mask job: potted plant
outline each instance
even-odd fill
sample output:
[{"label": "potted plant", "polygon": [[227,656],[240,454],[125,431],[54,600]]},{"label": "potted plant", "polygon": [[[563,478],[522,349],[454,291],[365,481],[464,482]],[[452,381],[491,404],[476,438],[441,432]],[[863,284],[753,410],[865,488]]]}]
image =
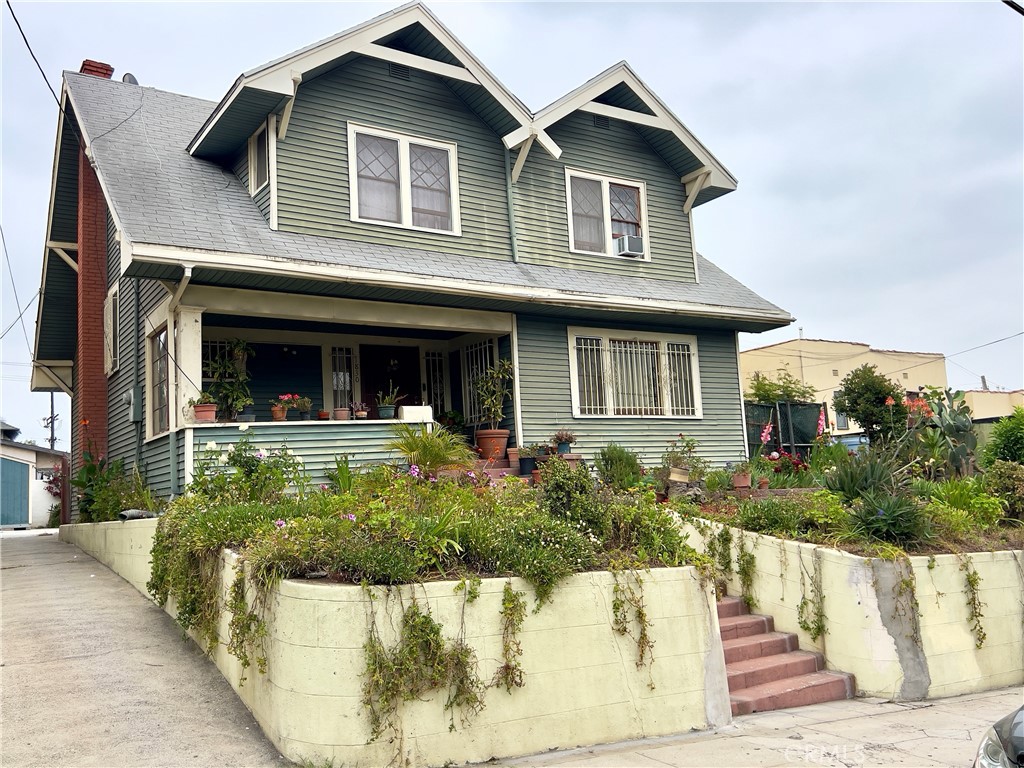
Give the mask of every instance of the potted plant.
[{"label": "potted plant", "polygon": [[366,419],[368,415],[368,406],[365,402],[354,401],[349,404],[355,419]]},{"label": "potted plant", "polygon": [[508,429],[497,429],[503,417],[504,401],[511,393],[511,382],[513,378],[513,368],[511,360],[502,360],[482,373],[474,383],[482,418],[482,423],[488,424],[490,429],[476,429],[476,442],[481,452],[481,456],[485,461],[500,460],[504,457],[510,433]]},{"label": "potted plant", "polygon": [[521,475],[530,475],[537,467],[537,457],[544,451],[546,451],[546,446],[542,446],[537,444],[533,444],[519,448],[519,471]]},{"label": "potted plant", "polygon": [[382,419],[394,419],[398,402],[406,398],[404,395],[399,395],[398,390],[396,386],[392,386],[391,389],[385,392],[378,392],[376,398],[376,402],[378,413],[378,417]]},{"label": "potted plant", "polygon": [[663,468],[667,470],[667,482],[677,482],[692,483],[701,480],[708,467],[708,461],[696,455],[698,443],[695,439],[687,437],[683,433],[679,433],[678,437],[670,442],[669,447],[663,455],[662,460]]},{"label": "potted plant", "polygon": [[570,446],[575,443],[577,439],[574,433],[567,429],[560,429],[552,436],[551,441],[556,448],[557,454],[566,454],[570,452]]},{"label": "potted plant", "polygon": [[189,400],[188,404],[192,407],[194,419],[197,423],[207,423],[216,421],[218,407],[216,399],[210,392],[202,391],[197,397]]},{"label": "potted plant", "polygon": [[330,420],[330,413],[326,410],[320,409],[317,413],[318,420]]},{"label": "potted plant", "polygon": [[744,461],[732,467],[732,484],[734,489],[741,490],[745,490],[751,488],[751,477],[752,463],[749,461]]},{"label": "potted plant", "polygon": [[300,415],[300,419],[305,420],[311,420],[312,398],[301,396],[303,397],[296,396],[295,403],[296,409]]},{"label": "potted plant", "polygon": [[296,407],[299,396],[296,394],[281,394],[276,398],[269,401],[271,406],[271,416],[273,421],[284,421],[287,417],[287,411],[292,408]]},{"label": "potted plant", "polygon": [[210,389],[218,404],[218,410],[222,417],[228,421],[235,420],[247,404],[252,405],[251,393],[247,383],[249,378],[244,365],[244,355],[240,364],[237,356],[231,356],[212,361],[207,365],[207,370],[214,379]]},{"label": "potted plant", "polygon": [[249,397],[245,397],[235,401],[239,410],[235,418],[240,422],[254,422],[256,417],[253,398]]},{"label": "potted plant", "polygon": [[351,407],[339,407],[333,409],[333,416],[334,420],[345,421],[350,420],[352,411]]}]

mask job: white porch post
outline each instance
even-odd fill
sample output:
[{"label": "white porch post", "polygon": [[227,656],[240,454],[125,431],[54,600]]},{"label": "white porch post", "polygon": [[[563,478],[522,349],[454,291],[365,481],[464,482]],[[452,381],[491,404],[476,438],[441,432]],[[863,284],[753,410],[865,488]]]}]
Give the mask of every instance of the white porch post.
[{"label": "white porch post", "polygon": [[177,348],[176,362],[178,369],[176,378],[179,382],[175,395],[175,412],[178,416],[176,425],[192,422],[187,404],[190,399],[197,397],[202,385],[202,314],[205,308],[190,306],[180,306],[176,308],[174,322],[177,332],[176,344]]}]

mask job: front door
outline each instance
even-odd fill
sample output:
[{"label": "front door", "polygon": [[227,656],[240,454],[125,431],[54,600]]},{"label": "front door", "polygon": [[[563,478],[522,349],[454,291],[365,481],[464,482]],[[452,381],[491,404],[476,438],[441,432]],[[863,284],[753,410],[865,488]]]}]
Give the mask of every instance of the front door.
[{"label": "front door", "polygon": [[420,359],[418,347],[375,345],[360,345],[360,357],[362,380],[362,400],[369,404],[371,418],[377,418],[377,395],[397,388],[399,394],[403,396],[397,405],[422,405]]}]

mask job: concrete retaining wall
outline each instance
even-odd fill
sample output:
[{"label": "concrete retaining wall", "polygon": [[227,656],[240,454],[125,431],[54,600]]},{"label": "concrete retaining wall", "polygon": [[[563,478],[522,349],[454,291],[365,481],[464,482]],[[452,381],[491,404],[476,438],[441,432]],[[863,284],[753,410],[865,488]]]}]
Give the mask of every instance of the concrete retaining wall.
[{"label": "concrete retaining wall", "polygon": [[[774,616],[776,630],[798,633],[802,648],[822,651],[828,667],[855,674],[858,691],[868,695],[913,700],[989,690],[1024,682],[1024,551],[969,554],[970,563],[980,577],[979,597],[983,605],[981,624],[987,636],[980,649],[969,623],[965,575],[956,555],[916,556],[909,558],[914,588],[906,565],[885,560],[863,558],[838,550],[732,529],[734,568],[741,543],[755,556],[756,565],[751,594],[757,605],[756,611]],[[826,632],[815,640],[800,625],[800,603],[805,598],[812,613],[816,589],[823,598]],[[696,528],[686,525],[690,543],[702,550],[705,541]],[[740,594],[740,579],[734,572],[729,581],[730,594]]]},{"label": "concrete retaining wall", "polygon": [[[676,733],[726,724],[731,716],[713,591],[700,585],[693,568],[675,568],[643,573],[645,601],[651,623],[655,662],[652,668],[636,669],[636,642],[612,631],[613,576],[602,572],[575,575],[557,587],[553,601],[536,613],[528,612],[520,637],[526,686],[508,693],[502,687],[487,691],[484,710],[464,725],[456,713],[453,733],[442,693],[401,705],[402,740],[367,743],[370,725],[360,698],[370,613],[366,592],[358,586],[294,580],[284,581],[270,598],[267,675],[247,669],[243,686],[240,663],[220,644],[212,658],[275,744],[288,759],[370,767],[389,764],[400,751],[402,764],[438,765],[528,754],[553,749]],[[442,624],[446,637],[453,637],[461,623],[463,599],[454,582],[435,582],[388,592],[375,588],[377,625],[385,645],[393,643],[401,608],[414,597]],[[76,544],[120,573],[135,573],[129,581],[143,589],[127,542],[152,536],[156,521],[134,521],[127,523],[62,526],[61,539]],[[488,681],[501,662],[501,602],[505,579],[487,579],[482,582],[479,598],[465,608],[465,640],[477,653],[481,679]],[[225,594],[234,577],[235,555],[224,553],[222,581]],[[514,588],[524,593],[532,610],[533,591],[523,580],[512,579]],[[222,614],[221,637],[226,640],[229,614]]]}]

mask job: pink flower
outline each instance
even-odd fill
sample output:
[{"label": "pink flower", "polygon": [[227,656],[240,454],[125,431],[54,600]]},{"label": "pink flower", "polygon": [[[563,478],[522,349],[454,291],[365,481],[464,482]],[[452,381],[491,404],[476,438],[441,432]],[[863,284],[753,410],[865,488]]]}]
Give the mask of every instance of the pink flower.
[{"label": "pink flower", "polygon": [[773,422],[769,421],[766,425],[762,430],[760,438],[762,445],[766,445],[769,441],[771,437],[773,426]]},{"label": "pink flower", "polygon": [[819,415],[816,434],[820,436],[824,433],[825,429],[825,410],[823,406],[820,410]]},{"label": "pink flower", "polygon": [[277,519],[274,523],[277,528],[283,528],[286,524],[286,522],[282,519]]}]

